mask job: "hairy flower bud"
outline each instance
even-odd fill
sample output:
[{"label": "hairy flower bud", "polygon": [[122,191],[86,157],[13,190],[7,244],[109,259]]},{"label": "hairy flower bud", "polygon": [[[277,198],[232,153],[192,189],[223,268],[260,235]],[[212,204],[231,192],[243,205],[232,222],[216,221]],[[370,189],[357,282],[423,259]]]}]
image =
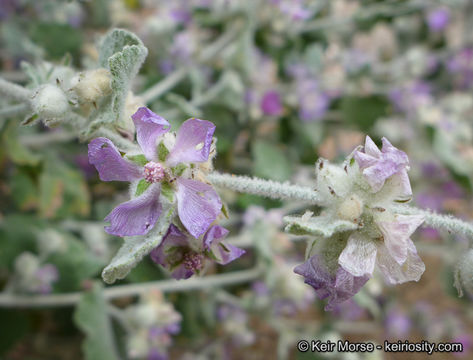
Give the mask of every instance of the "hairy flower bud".
[{"label": "hairy flower bud", "polygon": [[32,101],[32,106],[35,113],[41,118],[46,121],[51,120],[58,120],[65,116],[69,108],[69,103],[67,98],[64,92],[58,87],[51,84],[47,84],[42,86],[37,90],[33,96]]},{"label": "hairy flower bud", "polygon": [[111,78],[110,73],[107,69],[102,68],[94,70],[88,71],[81,73],[72,80],[73,85],[71,90],[75,93],[78,99],[79,103],[93,103],[97,101],[101,98],[111,93]]}]

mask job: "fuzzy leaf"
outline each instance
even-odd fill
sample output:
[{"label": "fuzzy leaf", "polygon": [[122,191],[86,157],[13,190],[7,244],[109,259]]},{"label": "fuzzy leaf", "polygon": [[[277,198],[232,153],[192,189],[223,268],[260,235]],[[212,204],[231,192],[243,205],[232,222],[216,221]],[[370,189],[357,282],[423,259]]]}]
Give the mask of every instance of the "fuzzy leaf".
[{"label": "fuzzy leaf", "polygon": [[147,49],[138,37],[132,33],[125,30],[115,29],[106,36],[101,46],[99,60],[101,66],[109,69],[111,74],[111,86],[112,92],[109,98],[102,103],[100,107],[91,117],[93,119],[88,129],[81,136],[88,137],[101,126],[106,124],[117,123],[122,119],[125,104],[132,81],[137,74],[148,53]]},{"label": "fuzzy leaf", "polygon": [[312,217],[306,220],[300,217],[286,216],[283,221],[287,224],[284,231],[297,235],[317,235],[327,237],[332,236],[334,233],[358,229],[358,225],[348,221],[335,219],[323,216],[316,217]]},{"label": "fuzzy leaf", "polygon": [[74,313],[74,321],[79,328],[85,333],[86,337],[82,346],[86,360],[100,359],[105,360],[115,360],[119,358],[115,348],[112,328],[110,320],[107,314],[107,303],[103,296],[102,287],[97,281],[93,286],[92,290],[83,294]]},{"label": "fuzzy leaf", "polygon": [[124,237],[124,243],[109,265],[102,271],[102,277],[105,282],[110,284],[114,282],[118,279],[122,279],[148,254],[161,243],[162,239],[166,233],[173,218],[175,210],[175,203],[168,201],[167,197],[160,195],[160,201],[162,205],[162,212],[155,225],[149,233],[143,236]]}]

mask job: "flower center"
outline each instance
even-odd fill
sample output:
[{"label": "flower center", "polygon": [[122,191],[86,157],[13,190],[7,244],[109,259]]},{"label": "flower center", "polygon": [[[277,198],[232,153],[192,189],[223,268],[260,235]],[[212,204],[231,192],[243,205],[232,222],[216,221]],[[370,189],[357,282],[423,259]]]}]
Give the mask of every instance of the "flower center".
[{"label": "flower center", "polygon": [[144,177],[147,182],[151,183],[160,182],[165,176],[164,168],[162,164],[155,162],[151,162],[153,161],[147,163],[144,167]]},{"label": "flower center", "polygon": [[341,219],[350,221],[354,221],[358,219],[362,215],[363,211],[363,201],[356,195],[352,195],[347,198],[339,205],[338,209],[337,214]]},{"label": "flower center", "polygon": [[189,252],[184,255],[183,263],[186,268],[193,271],[199,270],[203,268],[203,256],[197,253],[191,252]]}]

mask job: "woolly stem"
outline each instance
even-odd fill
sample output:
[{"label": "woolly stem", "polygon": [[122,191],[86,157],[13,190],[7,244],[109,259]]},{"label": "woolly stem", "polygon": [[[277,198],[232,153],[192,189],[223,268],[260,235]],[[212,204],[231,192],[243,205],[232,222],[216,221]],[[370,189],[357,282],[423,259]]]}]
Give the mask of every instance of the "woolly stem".
[{"label": "woolly stem", "polygon": [[423,215],[425,218],[424,224],[436,229],[444,229],[451,233],[452,232],[456,233],[461,234],[469,238],[473,238],[473,224],[461,220],[450,215],[446,215],[438,214],[434,212],[413,207],[405,205],[398,205],[394,208],[399,214],[412,215]]},{"label": "woolly stem", "polygon": [[321,200],[317,192],[308,187],[303,187],[296,185],[292,185],[288,183],[281,183],[269,180],[255,178],[251,178],[246,176],[238,176],[227,174],[220,174],[215,172],[208,175],[207,179],[215,185],[221,187],[228,188],[240,192],[263,196],[275,199],[287,199],[307,201],[313,204],[319,204]]},{"label": "woolly stem", "polygon": [[0,95],[10,99],[22,102],[29,102],[31,95],[31,91],[11,82],[5,80],[0,78]]},{"label": "woolly stem", "polygon": [[[105,299],[113,299],[139,295],[152,290],[158,290],[164,292],[181,292],[225,286],[249,282],[258,279],[262,274],[262,270],[259,266],[252,269],[202,277],[196,277],[186,280],[166,280],[134,284],[115,286],[104,289],[103,292]],[[48,307],[71,306],[75,305],[80,299],[82,292],[73,292],[73,293],[46,295],[35,295],[31,296],[0,293],[0,307],[9,308],[31,308]]]}]

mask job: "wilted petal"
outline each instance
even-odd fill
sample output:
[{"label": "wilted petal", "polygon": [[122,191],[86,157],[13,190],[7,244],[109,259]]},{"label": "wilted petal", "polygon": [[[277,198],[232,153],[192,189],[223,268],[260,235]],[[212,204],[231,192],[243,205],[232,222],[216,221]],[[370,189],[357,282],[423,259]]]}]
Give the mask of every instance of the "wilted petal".
[{"label": "wilted petal", "polygon": [[321,299],[328,298],[328,302],[324,310],[332,310],[337,305],[347,300],[357,293],[361,288],[369,279],[368,275],[356,277],[340,267],[339,267],[334,275],[331,275],[327,270],[318,254],[316,254],[310,258],[304,263],[298,266],[294,270],[294,272],[305,277],[305,283],[311,285],[315,290],[317,296]]},{"label": "wilted petal", "polygon": [[409,238],[407,244],[407,258],[403,265],[399,265],[390,254],[387,248],[383,245],[378,247],[377,263],[387,282],[391,284],[399,284],[410,281],[418,281],[425,270],[425,266],[421,259],[418,255],[415,246]]},{"label": "wilted petal", "polygon": [[354,276],[350,273],[340,267],[336,273],[336,277],[334,289],[333,294],[331,298],[327,304],[324,310],[332,310],[336,305],[341,303],[353,297],[364,285],[368,281],[370,277],[369,275],[358,276]]},{"label": "wilted petal", "polygon": [[214,225],[207,232],[204,237],[204,247],[206,250],[210,250],[217,259],[217,262],[222,265],[225,265],[238,258],[243,255],[245,251],[230,244],[223,243],[222,241],[227,234],[228,234],[228,230],[218,225]]},{"label": "wilted petal", "polygon": [[136,198],[119,205],[105,218],[106,221],[110,221],[110,226],[105,227],[105,231],[111,235],[124,236],[128,236],[143,235],[153,228],[161,212],[161,206],[159,202],[159,196],[160,188],[158,184],[152,184],[143,194]]},{"label": "wilted petal", "polygon": [[169,131],[170,125],[165,119],[145,107],[140,107],[132,117],[137,133],[137,141],[146,157],[149,160],[154,160],[156,156],[156,143],[158,138],[165,133]]},{"label": "wilted petal", "polygon": [[204,162],[208,160],[212,139],[215,129],[215,125],[209,121],[192,118],[183,123],[178,131],[175,144],[166,161],[169,166],[174,166],[182,162],[184,163],[197,162]]},{"label": "wilted petal", "polygon": [[194,180],[179,178],[177,179],[178,187],[176,194],[178,205],[178,212],[180,220],[192,236],[197,238],[204,234],[212,222],[216,219],[220,212],[222,206],[221,201],[218,195],[210,185]]},{"label": "wilted petal", "polygon": [[152,260],[171,271],[171,276],[177,280],[190,278],[195,272],[191,269],[187,268],[183,262],[183,257],[186,251],[189,251],[189,242],[187,236],[180,231],[175,225],[171,224],[168,231],[160,245],[152,251],[150,255]]},{"label": "wilted petal", "polygon": [[381,156],[381,152],[373,141],[369,136],[366,136],[364,150],[366,154],[376,158],[378,158]]},{"label": "wilted petal", "polygon": [[138,165],[124,159],[113,143],[107,138],[100,137],[92,140],[88,146],[88,154],[89,162],[94,165],[99,173],[99,176],[102,181],[133,181],[142,178],[142,169]]},{"label": "wilted petal", "polygon": [[377,163],[377,158],[367,154],[360,151],[356,151],[354,155],[354,157],[358,164],[361,169],[364,169],[368,167],[372,166]]},{"label": "wilted petal", "polygon": [[408,244],[410,240],[409,238],[425,219],[422,215],[396,215],[396,220],[391,222],[383,221],[378,221],[377,224],[384,237],[384,243],[391,256],[401,265],[406,261],[408,253]]},{"label": "wilted petal", "polygon": [[351,234],[345,248],[340,255],[338,261],[342,268],[355,276],[371,275],[374,269],[376,258],[377,246],[369,239],[368,239],[356,232]]}]

